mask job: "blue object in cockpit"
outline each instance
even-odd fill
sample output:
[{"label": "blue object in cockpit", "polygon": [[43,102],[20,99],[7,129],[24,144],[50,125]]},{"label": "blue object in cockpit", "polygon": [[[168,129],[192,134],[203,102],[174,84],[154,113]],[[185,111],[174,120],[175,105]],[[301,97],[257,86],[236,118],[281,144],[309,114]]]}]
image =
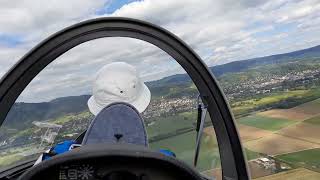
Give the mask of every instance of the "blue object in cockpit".
[{"label": "blue object in cockpit", "polygon": [[175,153],[167,149],[160,149],[159,152],[165,155],[173,157],[176,157]]},{"label": "blue object in cockpit", "polygon": [[70,147],[74,144],[75,144],[75,141],[69,140],[65,140],[67,141],[64,141],[52,147],[48,153],[44,153],[42,159],[43,160],[49,159],[51,157],[55,155],[61,154],[65,152],[69,151]]}]

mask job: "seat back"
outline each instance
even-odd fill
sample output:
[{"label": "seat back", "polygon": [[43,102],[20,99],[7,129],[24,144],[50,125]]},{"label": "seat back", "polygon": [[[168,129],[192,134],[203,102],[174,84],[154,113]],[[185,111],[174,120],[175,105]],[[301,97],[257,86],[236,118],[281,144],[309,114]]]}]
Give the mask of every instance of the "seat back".
[{"label": "seat back", "polygon": [[147,135],[143,120],[138,111],[134,107],[129,104],[125,103],[113,103],[103,109],[91,122],[82,142],[83,145],[88,144],[113,143],[121,143],[134,144],[139,145],[148,146]]}]

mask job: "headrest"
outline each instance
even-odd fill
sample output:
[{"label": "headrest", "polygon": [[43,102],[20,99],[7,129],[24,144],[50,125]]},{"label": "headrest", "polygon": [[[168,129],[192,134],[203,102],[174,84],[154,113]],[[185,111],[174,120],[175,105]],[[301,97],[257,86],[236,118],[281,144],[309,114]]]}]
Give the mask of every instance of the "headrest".
[{"label": "headrest", "polygon": [[84,137],[82,144],[89,144],[112,143],[119,143],[134,144],[139,145],[148,146],[147,134],[142,117],[139,113],[134,107],[129,104],[125,103],[113,103],[106,107],[92,120],[88,129]]}]

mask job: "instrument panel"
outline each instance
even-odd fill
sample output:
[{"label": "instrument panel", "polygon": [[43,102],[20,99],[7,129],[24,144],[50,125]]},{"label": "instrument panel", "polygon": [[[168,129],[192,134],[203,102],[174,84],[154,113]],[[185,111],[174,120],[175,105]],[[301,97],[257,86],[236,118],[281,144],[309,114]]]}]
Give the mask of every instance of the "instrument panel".
[{"label": "instrument panel", "polygon": [[146,148],[140,146],[115,144],[113,145],[96,145],[84,146],[75,149],[63,154],[55,156],[38,164],[27,171],[18,180],[178,180],[182,179],[187,180],[195,180],[202,179],[202,176],[193,168],[175,158],[164,155],[158,152],[153,152]]},{"label": "instrument panel", "polygon": [[180,179],[174,172],[168,171],[165,167],[161,168],[153,166],[148,165],[136,164],[120,164],[117,162],[112,163],[108,162],[107,164],[101,164],[101,163],[97,165],[93,163],[84,162],[84,163],[71,164],[61,165],[52,169],[49,173],[44,173],[46,174],[41,175],[41,179],[56,180],[169,180]]}]

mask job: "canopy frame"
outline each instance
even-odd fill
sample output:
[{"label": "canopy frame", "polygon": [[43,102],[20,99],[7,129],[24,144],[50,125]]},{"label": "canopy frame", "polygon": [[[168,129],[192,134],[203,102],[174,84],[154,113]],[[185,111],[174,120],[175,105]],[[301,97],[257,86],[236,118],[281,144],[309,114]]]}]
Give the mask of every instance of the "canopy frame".
[{"label": "canopy frame", "polygon": [[119,17],[106,17],[85,21],[74,25],[58,32],[43,41],[24,56],[16,63],[0,81],[0,124],[3,123],[8,112],[18,97],[35,76],[49,64],[67,51],[78,45],[91,40],[106,37],[126,37],[138,39],[151,43],[166,52],[176,60],[184,69],[192,79],[199,91],[203,100],[208,104],[208,109],[216,134],[219,147],[223,177],[225,180],[236,179],[249,179],[245,158],[242,147],[233,116],[225,97],[213,75],[205,64],[197,54],[185,43],[176,36],[168,31],[160,27],[150,23],[134,19]]}]

